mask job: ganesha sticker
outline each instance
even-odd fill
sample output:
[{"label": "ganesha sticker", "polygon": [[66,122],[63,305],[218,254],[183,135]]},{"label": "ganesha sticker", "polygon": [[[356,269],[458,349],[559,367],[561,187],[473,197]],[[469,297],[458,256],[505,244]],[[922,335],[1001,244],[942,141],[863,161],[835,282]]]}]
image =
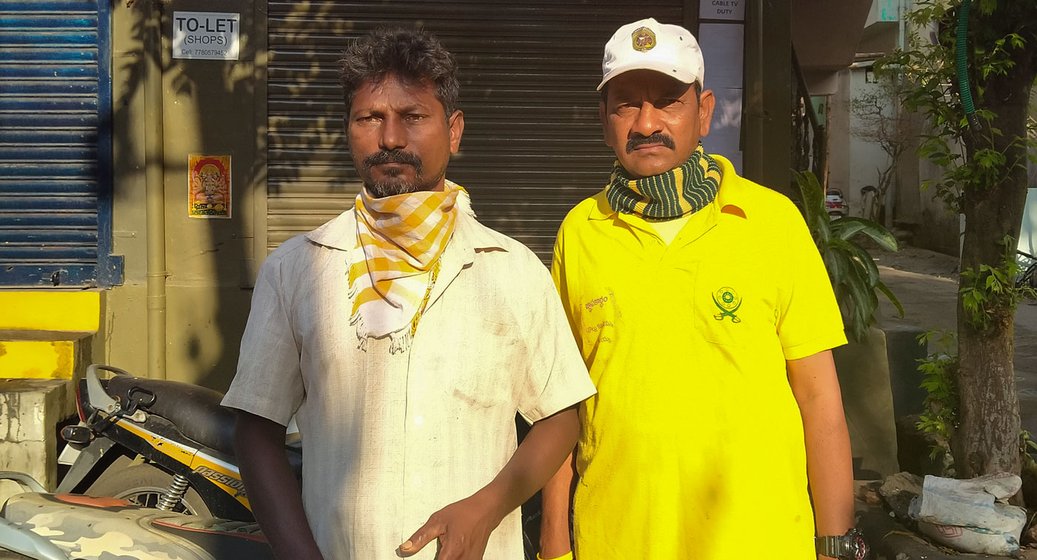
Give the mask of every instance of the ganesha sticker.
[{"label": "ganesha sticker", "polygon": [[188,216],[194,218],[231,218],[231,156],[227,155],[218,156],[190,154],[188,166],[188,184],[189,188],[188,211]]}]

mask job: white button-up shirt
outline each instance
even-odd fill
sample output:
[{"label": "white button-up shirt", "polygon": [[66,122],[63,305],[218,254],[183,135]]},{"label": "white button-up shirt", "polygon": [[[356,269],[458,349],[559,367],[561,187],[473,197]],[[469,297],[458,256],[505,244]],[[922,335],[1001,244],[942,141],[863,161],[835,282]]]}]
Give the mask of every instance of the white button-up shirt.
[{"label": "white button-up shirt", "polygon": [[[443,255],[439,276],[408,352],[390,355],[388,338],[368,340],[366,351],[360,350],[354,328],[348,323],[353,304],[348,296],[348,269],[356,232],[352,208],[311,233],[288,240],[268,257],[260,270],[241,347],[237,373],[223,403],[286,425],[294,413],[303,437],[303,502],[314,536],[327,560],[367,560],[396,558],[395,549],[440,508],[475,493],[493,479],[516,449],[515,412],[534,423],[595,393],[547,270],[528,248],[459,212],[456,230]],[[522,556],[520,515],[516,509],[491,535],[485,559],[520,560]],[[436,545],[431,542],[415,559],[434,559]]]}]

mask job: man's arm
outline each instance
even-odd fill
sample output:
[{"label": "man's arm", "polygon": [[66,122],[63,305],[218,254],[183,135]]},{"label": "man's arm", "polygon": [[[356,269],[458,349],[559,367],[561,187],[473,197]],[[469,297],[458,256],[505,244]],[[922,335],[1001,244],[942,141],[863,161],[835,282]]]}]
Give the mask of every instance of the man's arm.
[{"label": "man's arm", "polygon": [[286,428],[278,423],[238,409],[234,445],[241,473],[253,512],[278,559],[323,560],[314,538],[303,508],[300,487],[291,470],[284,447]]},{"label": "man's arm", "polygon": [[576,443],[579,429],[578,415],[575,405],[535,423],[507,464],[489,484],[467,498],[447,506],[432,515],[427,522],[398,548],[402,556],[412,556],[433,540],[439,539],[438,560],[478,560],[482,558],[490,534],[507,514],[519,506],[546,483],[557,470]]},{"label": "man's arm", "polygon": [[571,551],[570,532],[570,518],[569,514],[575,476],[574,456],[570,454],[561,467],[542,489],[542,511],[540,545],[540,557],[545,560],[557,558],[564,556]]},{"label": "man's arm", "polygon": [[814,506],[816,530],[819,536],[841,536],[854,526],[853,475],[850,443],[832,351],[824,351],[807,357],[787,362],[790,385],[799,407],[804,427],[809,483]]}]

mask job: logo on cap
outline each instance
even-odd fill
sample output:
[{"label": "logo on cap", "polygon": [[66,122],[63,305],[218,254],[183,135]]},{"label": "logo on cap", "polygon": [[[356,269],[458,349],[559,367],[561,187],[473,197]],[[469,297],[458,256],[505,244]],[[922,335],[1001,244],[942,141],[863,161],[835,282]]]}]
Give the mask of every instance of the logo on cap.
[{"label": "logo on cap", "polygon": [[641,27],[632,32],[632,47],[635,51],[644,52],[653,49],[656,45],[656,36],[653,31],[646,27]]}]

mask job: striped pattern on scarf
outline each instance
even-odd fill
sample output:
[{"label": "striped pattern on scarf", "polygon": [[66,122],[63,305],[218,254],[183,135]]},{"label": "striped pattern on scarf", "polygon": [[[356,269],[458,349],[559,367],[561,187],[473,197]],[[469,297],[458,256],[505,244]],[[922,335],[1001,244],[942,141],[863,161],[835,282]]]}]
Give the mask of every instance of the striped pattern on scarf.
[{"label": "striped pattern on scarf", "polygon": [[356,199],[355,208],[357,232],[357,246],[348,271],[349,295],[353,302],[350,324],[355,326],[360,348],[366,349],[368,338],[390,337],[390,353],[399,353],[407,350],[429,298],[438,270],[440,258],[455,229],[459,195],[467,200],[467,193],[459,186],[447,180],[444,191],[410,193],[374,199],[363,188]]},{"label": "striped pattern on scarf", "polygon": [[665,173],[638,179],[631,179],[625,169],[616,160],[609,182],[605,187],[606,198],[613,209],[618,212],[638,215],[647,219],[663,220],[676,218],[699,210],[712,202],[717,194],[723,174],[718,163],[704,151],[700,144],[685,163]]}]

